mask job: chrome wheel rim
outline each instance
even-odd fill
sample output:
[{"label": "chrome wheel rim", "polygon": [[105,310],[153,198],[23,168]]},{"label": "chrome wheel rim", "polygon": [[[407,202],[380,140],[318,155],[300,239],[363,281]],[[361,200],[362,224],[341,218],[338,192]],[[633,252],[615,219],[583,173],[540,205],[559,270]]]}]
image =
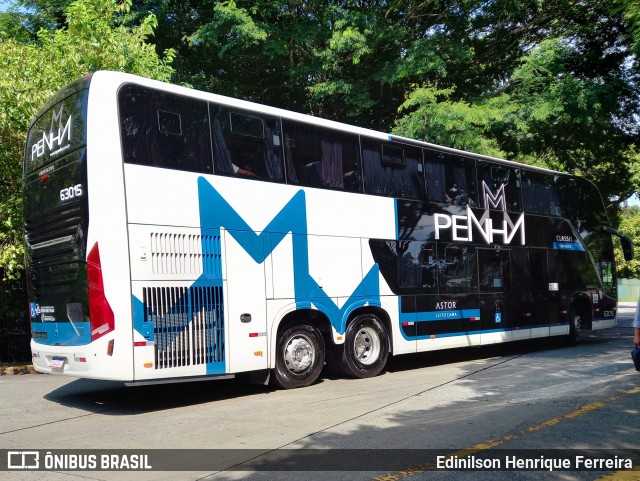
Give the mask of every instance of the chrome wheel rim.
[{"label": "chrome wheel rim", "polygon": [[287,344],[284,351],[284,360],[287,370],[295,374],[300,374],[307,370],[312,366],[315,355],[315,351],[314,346],[310,338],[304,335],[299,334],[291,338]]},{"label": "chrome wheel rim", "polygon": [[372,327],[363,327],[358,330],[354,340],[354,355],[356,360],[363,365],[370,365],[376,362],[379,358],[382,344],[378,333]]}]

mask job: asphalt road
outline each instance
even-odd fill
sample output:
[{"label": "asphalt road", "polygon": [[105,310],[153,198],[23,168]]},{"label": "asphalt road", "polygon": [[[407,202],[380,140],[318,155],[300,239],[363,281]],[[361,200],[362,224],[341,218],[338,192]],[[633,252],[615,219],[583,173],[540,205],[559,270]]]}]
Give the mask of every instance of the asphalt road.
[{"label": "asphalt road", "polygon": [[[635,308],[620,308],[619,328],[587,334],[579,347],[565,347],[562,339],[536,340],[503,345],[402,356],[390,361],[386,374],[367,380],[339,379],[326,374],[314,386],[285,392],[233,380],[127,388],[115,383],[33,374],[0,377],[0,450],[132,450],[163,449],[161,463],[182,462],[195,449],[226,450],[205,453],[222,458],[195,471],[120,472],[116,471],[67,471],[58,468],[48,472],[0,471],[0,480],[220,480],[243,479],[322,480],[345,479],[386,481],[411,480],[543,479],[620,481],[640,479],[640,474],[615,468],[586,471],[443,471],[435,465],[436,454],[447,454],[453,459],[471,454],[492,459],[508,453],[523,457],[557,452],[570,457],[594,449],[624,458],[626,451],[640,448],[640,373],[633,370],[629,353],[632,341],[631,320]],[[271,471],[273,457],[280,455],[289,463],[299,461],[314,471]],[[310,455],[300,461],[296,455]]]}]

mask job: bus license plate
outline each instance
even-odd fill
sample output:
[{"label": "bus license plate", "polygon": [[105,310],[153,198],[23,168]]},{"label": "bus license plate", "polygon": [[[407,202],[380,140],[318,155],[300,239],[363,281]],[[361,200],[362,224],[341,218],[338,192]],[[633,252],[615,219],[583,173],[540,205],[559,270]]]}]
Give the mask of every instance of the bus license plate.
[{"label": "bus license plate", "polygon": [[54,357],[48,362],[48,366],[53,369],[59,369],[63,367],[65,360],[65,358],[59,357]]}]

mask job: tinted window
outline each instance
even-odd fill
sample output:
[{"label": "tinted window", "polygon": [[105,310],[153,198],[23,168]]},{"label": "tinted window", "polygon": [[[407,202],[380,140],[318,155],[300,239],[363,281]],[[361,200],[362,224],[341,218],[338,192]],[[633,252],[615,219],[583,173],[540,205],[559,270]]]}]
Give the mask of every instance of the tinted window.
[{"label": "tinted window", "polygon": [[371,239],[370,244],[375,259],[387,283],[395,294],[418,294],[437,293],[437,278],[438,266],[435,244],[428,244],[412,241],[396,241]]},{"label": "tinted window", "polygon": [[49,109],[34,122],[29,132],[26,147],[26,172],[30,172],[39,168],[48,162],[68,153],[86,144],[86,128],[87,96],[88,90],[83,90],[66,98]]},{"label": "tinted window", "polygon": [[550,278],[551,282],[558,282],[560,290],[573,289],[580,289],[595,288],[599,285],[595,270],[587,253],[583,251],[569,251],[555,250],[550,252]]},{"label": "tinted window", "polygon": [[479,283],[479,288],[481,292],[502,292],[509,291],[511,282],[510,263],[510,252],[503,250],[496,250],[478,249]]},{"label": "tinted window", "polygon": [[138,85],[128,84],[120,89],[118,96],[123,153],[125,162],[151,166],[206,173],[213,173],[209,125],[208,107],[206,102],[165,92],[153,90]]},{"label": "tinted window", "polygon": [[558,190],[557,176],[535,172],[525,171],[522,174],[522,192],[524,208],[525,212],[537,214],[560,216],[561,212]]},{"label": "tinted window", "polygon": [[358,136],[309,124],[283,120],[285,154],[287,174],[287,183],[306,186],[336,189],[357,192],[361,190],[361,179],[359,163],[359,151]]},{"label": "tinted window", "polygon": [[417,200],[426,200],[421,149],[396,143],[378,141],[371,139],[362,138],[362,155],[365,179],[365,193],[386,196]]},{"label": "tinted window", "polygon": [[401,241],[397,241],[397,248],[398,272],[398,286],[401,293],[437,293],[437,273],[436,250],[435,244],[424,244],[419,242]]},{"label": "tinted window", "polygon": [[477,193],[475,164],[474,160],[460,157],[452,154],[428,150],[424,150],[425,160],[425,170],[428,201],[466,206],[477,207]]},{"label": "tinted window", "polygon": [[567,218],[576,226],[583,237],[587,236],[601,225],[607,225],[608,221],[604,205],[600,194],[597,188],[590,182],[583,178],[575,177],[562,177],[558,180],[561,186],[560,191],[560,198],[563,217]]},{"label": "tinted window", "polygon": [[477,166],[478,172],[478,179],[479,189],[481,197],[480,202],[480,207],[487,209],[508,210],[517,212],[522,211],[520,187],[521,182],[520,177],[520,169],[500,165],[488,162],[479,161]]},{"label": "tinted window", "polygon": [[280,181],[284,180],[284,168],[280,127],[279,119],[252,112],[247,112],[216,105],[210,103],[210,108],[212,120],[211,130],[215,169],[216,174],[231,175],[236,175],[265,180]]},{"label": "tinted window", "polygon": [[477,287],[476,262],[476,251],[474,247],[451,244],[438,245],[439,283],[441,293],[471,292],[475,292]]}]

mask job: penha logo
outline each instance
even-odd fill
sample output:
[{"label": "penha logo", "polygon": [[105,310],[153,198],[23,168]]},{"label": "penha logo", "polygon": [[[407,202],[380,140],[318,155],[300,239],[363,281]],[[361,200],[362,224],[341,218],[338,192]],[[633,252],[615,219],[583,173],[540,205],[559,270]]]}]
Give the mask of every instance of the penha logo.
[{"label": "penha logo", "polygon": [[504,193],[505,186],[503,183],[494,195],[484,181],[482,183],[483,189],[483,193],[484,205],[485,209],[496,208],[500,207],[502,211],[506,211],[505,191]]},{"label": "penha logo", "polygon": [[[483,180],[483,195],[485,211],[479,220],[469,206],[466,215],[451,215],[440,213],[434,213],[435,240],[440,240],[441,231],[451,230],[451,237],[453,241],[473,242],[475,232],[480,235],[487,244],[492,244],[501,237],[503,244],[508,245],[518,236],[521,245],[525,245],[525,237],[524,214],[522,214],[514,223],[506,212],[505,184],[501,184],[496,193],[492,192]],[[501,224],[494,225],[494,220],[490,217],[489,208],[499,208],[503,213],[503,219]]]},{"label": "penha logo", "polygon": [[57,110],[52,110],[51,125],[49,133],[43,131],[42,139],[32,145],[32,161],[48,153],[53,156],[69,148],[71,140],[71,133],[72,117],[71,115],[63,122],[63,114],[64,104]]}]

